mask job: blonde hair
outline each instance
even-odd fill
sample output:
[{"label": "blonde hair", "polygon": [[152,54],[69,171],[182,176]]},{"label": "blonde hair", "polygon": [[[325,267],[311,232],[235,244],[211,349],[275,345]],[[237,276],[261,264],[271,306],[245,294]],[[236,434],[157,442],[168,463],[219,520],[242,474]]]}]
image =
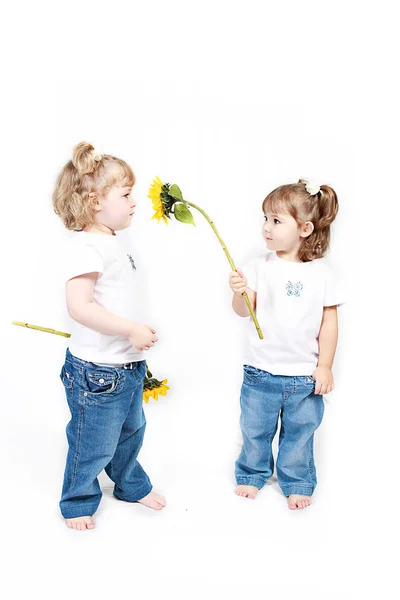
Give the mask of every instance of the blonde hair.
[{"label": "blonde hair", "polygon": [[290,214],[296,221],[299,226],[310,220],[314,224],[314,229],[310,235],[302,240],[299,250],[299,257],[302,262],[308,262],[318,258],[322,258],[328,250],[330,242],[330,226],[338,212],[338,201],[336,193],[330,186],[321,185],[318,193],[311,195],[306,189],[307,180],[301,179],[295,184],[282,185],[271,192],[264,200],[262,206],[263,212],[267,210],[273,213],[284,212]]},{"label": "blonde hair", "polygon": [[125,161],[107,154],[100,155],[90,143],[82,142],[74,146],[72,159],[64,167],[59,174],[56,183],[52,198],[55,213],[60,217],[67,229],[72,230],[79,230],[94,223],[95,213],[93,200],[89,196],[92,192],[101,196],[106,195],[113,185],[118,181],[122,180],[126,186],[133,186],[135,182],[135,176],[131,168]]}]

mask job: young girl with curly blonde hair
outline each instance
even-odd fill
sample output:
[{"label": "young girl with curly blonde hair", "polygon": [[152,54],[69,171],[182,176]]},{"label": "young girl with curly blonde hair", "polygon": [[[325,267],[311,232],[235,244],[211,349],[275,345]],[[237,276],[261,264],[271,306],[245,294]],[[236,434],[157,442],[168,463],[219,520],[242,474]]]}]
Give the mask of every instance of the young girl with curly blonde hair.
[{"label": "young girl with curly blonde hair", "polygon": [[165,507],[165,499],[153,491],[149,478],[137,459],[143,440],[146,422],[142,404],[143,381],[146,370],[144,355],[158,340],[155,329],[138,321],[137,316],[140,312],[135,261],[121,244],[116,233],[130,226],[136,203],[132,195],[135,176],[130,166],[124,161],[113,156],[97,152],[92,145],[82,142],[74,148],[72,159],[65,165],[58,177],[53,196],[53,206],[66,228],[72,231],[67,254],[65,282],[67,307],[71,320],[72,334],[60,376],[64,385],[71,416],[67,428],[68,450],[60,508],[68,526],[78,530],[91,529],[95,526],[92,516],[97,509],[102,495],[97,478],[103,468],[114,483],[114,494],[118,499],[130,502],[139,502],[155,510]]}]

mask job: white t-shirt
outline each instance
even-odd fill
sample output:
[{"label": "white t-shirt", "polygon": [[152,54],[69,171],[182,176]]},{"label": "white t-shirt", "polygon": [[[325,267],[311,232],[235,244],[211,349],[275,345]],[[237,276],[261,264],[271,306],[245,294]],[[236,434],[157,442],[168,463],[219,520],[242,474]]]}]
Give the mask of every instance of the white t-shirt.
[{"label": "white t-shirt", "polygon": [[[142,309],[140,305],[141,297],[134,259],[123,246],[117,235],[98,234],[79,231],[71,233],[68,241],[65,262],[65,281],[77,276],[92,272],[97,272],[98,276],[94,286],[93,295],[94,301],[102,306],[114,315],[137,322],[141,322]],[[70,325],[71,337],[69,343],[69,350],[74,356],[90,362],[108,364],[119,364],[144,360],[144,352],[139,351],[131,345],[128,338],[100,333],[84,326],[70,318]]]},{"label": "white t-shirt", "polygon": [[343,293],[336,281],[331,268],[321,259],[303,263],[291,262],[279,258],[275,252],[268,252],[248,262],[242,269],[248,281],[248,287],[257,292],[256,315],[265,339],[260,340],[251,316],[246,324],[247,341],[244,356],[244,363],[277,375],[300,376],[311,376],[318,363],[318,339],[324,306],[338,306],[346,302]]}]

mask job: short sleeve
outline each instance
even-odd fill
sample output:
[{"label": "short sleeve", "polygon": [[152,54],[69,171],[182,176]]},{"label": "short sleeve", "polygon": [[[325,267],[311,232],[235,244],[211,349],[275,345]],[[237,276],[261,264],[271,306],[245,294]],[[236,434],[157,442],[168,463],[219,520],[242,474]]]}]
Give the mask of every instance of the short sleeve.
[{"label": "short sleeve", "polygon": [[103,258],[97,250],[91,246],[86,244],[76,243],[77,244],[72,244],[67,253],[65,261],[64,278],[65,281],[78,276],[94,272],[103,273],[104,267]]},{"label": "short sleeve", "polygon": [[247,280],[247,287],[254,291],[257,291],[257,280],[256,257],[244,264],[244,265],[241,269]]},{"label": "short sleeve", "polygon": [[325,294],[324,295],[324,306],[341,306],[347,302],[347,296],[342,282],[335,275],[331,268],[327,266],[326,269]]}]

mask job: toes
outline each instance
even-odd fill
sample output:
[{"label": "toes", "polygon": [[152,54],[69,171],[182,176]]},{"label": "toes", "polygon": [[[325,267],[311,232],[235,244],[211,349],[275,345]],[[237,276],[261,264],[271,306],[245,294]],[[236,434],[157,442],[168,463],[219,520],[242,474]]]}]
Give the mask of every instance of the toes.
[{"label": "toes", "polygon": [[95,525],[93,519],[89,518],[72,518],[74,519],[67,520],[65,521],[68,528],[81,531],[83,530],[90,529],[94,529]]},{"label": "toes", "polygon": [[257,495],[258,490],[256,490],[252,489],[252,486],[240,485],[235,490],[235,492],[238,496],[247,498],[254,499]]},{"label": "toes", "polygon": [[288,504],[290,509],[293,510],[297,510],[299,507],[300,499],[298,496],[294,495],[290,495],[288,499]]},{"label": "toes", "polygon": [[155,494],[154,497],[155,502],[154,504],[154,508],[158,510],[160,510],[166,506],[166,501],[164,497],[158,494]]},{"label": "toes", "polygon": [[292,510],[303,509],[311,505],[311,498],[309,497],[303,496],[291,495],[288,500],[288,504],[290,509]]}]

